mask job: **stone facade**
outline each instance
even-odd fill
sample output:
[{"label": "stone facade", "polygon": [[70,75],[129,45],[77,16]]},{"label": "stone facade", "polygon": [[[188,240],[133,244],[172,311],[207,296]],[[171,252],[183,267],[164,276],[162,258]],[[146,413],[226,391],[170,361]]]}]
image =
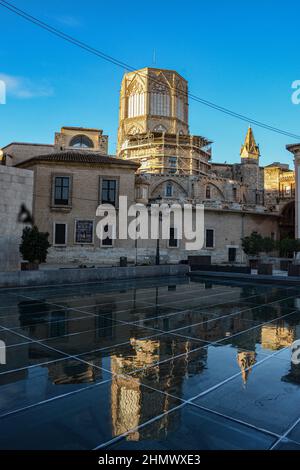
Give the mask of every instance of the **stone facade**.
[{"label": "stone facade", "polygon": [[32,210],[33,190],[33,175],[32,171],[25,170],[3,166],[0,166],[0,218],[1,222],[0,227],[0,271],[12,271],[20,268],[20,259],[19,248],[23,228],[23,224],[18,222],[18,216],[22,203],[31,211]]},{"label": "stone facade", "polygon": [[264,168],[264,181],[265,199],[265,203],[270,206],[283,205],[290,201],[293,201],[295,198],[295,172],[289,169],[289,166],[278,162],[274,162]]},{"label": "stone facade", "polygon": [[90,151],[95,151],[100,153],[104,155],[108,154],[108,135],[103,135],[103,131],[100,129],[92,129],[77,127],[62,127],[60,132],[55,134],[55,142],[54,146],[56,150],[63,150],[75,148],[86,148]]},{"label": "stone facade", "polygon": [[75,148],[84,148],[90,151],[98,152],[106,156],[108,152],[108,136],[104,135],[102,129],[88,129],[80,127],[62,127],[60,132],[55,132],[54,144],[46,144],[26,143],[14,142],[2,148],[1,156],[2,162],[7,166],[14,166],[35,156],[45,155],[59,151]]},{"label": "stone facade", "polygon": [[[104,180],[109,192],[114,185],[116,195],[127,195],[129,204],[136,202],[148,205],[152,203],[203,205],[205,209],[204,246],[202,250],[193,252],[185,250],[185,240],[177,240],[172,245],[169,240],[159,240],[160,261],[164,263],[176,263],[193,254],[209,254],[216,263],[242,263],[246,261],[241,246],[241,238],[257,231],[263,235],[277,239],[284,233],[289,234],[293,228],[291,221],[292,206],[288,206],[284,224],[282,215],[289,202],[293,203],[293,174],[285,165],[276,164],[263,168],[260,164],[260,151],[251,128],[247,132],[240,154],[241,160],[239,164],[216,164],[211,160],[210,141],[203,137],[190,135],[188,121],[188,90],[186,80],[174,71],[148,68],[125,74],[121,88],[117,158],[107,155],[107,138],[100,129],[62,127],[60,133],[56,133],[54,145],[46,146],[31,144],[11,144],[3,149],[4,161],[8,165],[16,165],[33,171],[35,183],[33,212],[40,230],[49,232],[51,245],[48,262],[62,264],[113,265],[119,263],[120,256],[126,256],[131,263],[154,264],[157,253],[157,240],[114,240],[110,246],[104,246],[96,236],[96,210],[101,198]],[[54,191],[65,193],[64,184],[68,185],[68,200],[61,206],[54,201]],[[288,184],[291,188],[290,201],[282,197],[283,193],[287,194]],[[56,243],[56,237],[60,238],[60,243]]]},{"label": "stone facade", "polygon": [[[113,247],[102,246],[100,241],[96,236],[96,223],[100,220],[96,218],[96,210],[101,201],[101,185],[103,180],[110,180],[117,181],[117,195],[127,195],[129,205],[135,202],[135,173],[137,165],[131,162],[120,161],[112,157],[102,157],[98,154],[79,151],[51,153],[47,156],[35,157],[22,163],[21,166],[32,170],[34,174],[35,186],[35,195],[33,207],[34,218],[40,230],[50,233],[49,240],[52,246],[49,251],[48,262],[63,264],[73,263],[77,265],[86,263],[93,264],[116,264],[121,256],[126,256],[129,250],[134,248],[134,243],[130,240],[113,240]],[[55,179],[62,178],[68,178],[70,199],[67,205],[59,205],[55,203],[54,194]],[[92,235],[90,240],[76,240],[76,233],[80,222],[90,223],[92,227]],[[57,224],[65,226],[65,239],[63,243],[55,243],[55,232]]]}]

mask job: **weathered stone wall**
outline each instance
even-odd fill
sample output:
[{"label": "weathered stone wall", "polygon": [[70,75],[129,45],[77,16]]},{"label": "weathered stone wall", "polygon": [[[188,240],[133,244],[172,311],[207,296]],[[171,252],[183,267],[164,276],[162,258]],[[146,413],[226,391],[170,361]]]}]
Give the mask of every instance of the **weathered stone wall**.
[{"label": "weathered stone wall", "polygon": [[18,164],[35,156],[49,154],[54,152],[54,145],[38,144],[16,143],[12,143],[4,148],[3,149],[4,155],[6,155],[6,166],[14,166]]},{"label": "weathered stone wall", "polygon": [[[209,209],[205,211],[205,229],[214,229],[214,245],[212,249],[204,247],[200,250],[186,251],[185,246],[185,239],[180,240],[177,248],[168,248],[168,240],[160,240],[160,263],[177,263],[181,260],[186,260],[189,255],[211,255],[213,263],[228,263],[229,248],[236,248],[236,263],[246,263],[246,257],[242,250],[241,239],[255,231],[259,232],[262,236],[270,237],[273,232],[275,238],[278,238],[278,224],[276,216],[266,216],[262,214],[247,213]],[[71,244],[66,247],[52,247],[49,252],[48,262],[55,264],[73,264],[77,266],[81,264],[100,266],[100,265],[115,266],[119,264],[121,256],[126,256],[129,263],[148,264],[155,264],[157,240],[140,240],[136,243],[132,240],[116,240],[113,247],[100,247],[100,241],[96,239],[94,245],[89,247],[78,246]]]},{"label": "weathered stone wall", "polygon": [[[35,175],[35,188],[34,215],[39,229],[50,234],[49,241],[53,245],[53,239],[54,223],[63,223],[67,224],[67,245],[73,253],[78,253],[77,260],[84,259],[84,252],[91,253],[100,246],[100,242],[96,235],[96,224],[98,220],[96,218],[96,211],[99,204],[100,177],[110,177],[118,179],[119,185],[119,195],[127,195],[129,205],[135,202],[135,176],[134,169],[119,167],[116,165],[104,165],[101,167],[92,167],[88,165],[80,165],[76,164],[70,165],[62,163],[58,165],[44,164],[38,165],[34,167]],[[57,175],[62,174],[71,176],[72,180],[71,201],[71,207],[67,208],[63,207],[52,207],[52,179],[54,174]],[[89,220],[94,221],[94,241],[91,245],[75,244],[75,224],[76,220]],[[59,255],[61,262],[65,262],[64,248],[61,247],[50,250],[49,261],[53,260],[52,253],[54,252]],[[121,246],[124,250],[134,246],[134,242],[125,240],[116,240],[116,248]],[[104,246],[101,251],[107,251],[110,249]]]},{"label": "weathered stone wall", "polygon": [[77,127],[63,127],[60,132],[55,133],[55,144],[56,150],[70,148],[72,139],[76,136],[83,135],[89,138],[93,142],[93,147],[88,149],[90,151],[97,151],[103,154],[108,154],[108,136],[103,134],[102,129],[88,129]]},{"label": "weathered stone wall", "polygon": [[17,222],[17,219],[21,204],[25,204],[30,211],[32,210],[33,186],[33,172],[29,170],[24,170],[11,167],[0,166],[0,271],[11,271],[19,269],[20,265],[19,245],[23,228],[23,225]]}]

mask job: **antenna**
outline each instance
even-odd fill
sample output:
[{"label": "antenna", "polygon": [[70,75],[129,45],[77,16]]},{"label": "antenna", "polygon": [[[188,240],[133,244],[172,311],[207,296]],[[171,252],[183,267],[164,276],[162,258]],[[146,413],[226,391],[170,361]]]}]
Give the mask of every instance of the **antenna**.
[{"label": "antenna", "polygon": [[153,58],[152,59],[153,65],[156,65],[156,50],[154,47],[153,52]]}]

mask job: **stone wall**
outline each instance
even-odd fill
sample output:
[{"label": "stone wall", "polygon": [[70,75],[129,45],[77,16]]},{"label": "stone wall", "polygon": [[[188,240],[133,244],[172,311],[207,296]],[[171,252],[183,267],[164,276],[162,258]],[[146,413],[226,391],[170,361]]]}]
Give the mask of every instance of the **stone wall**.
[{"label": "stone wall", "polygon": [[17,219],[21,204],[24,203],[29,210],[32,211],[33,185],[33,172],[29,170],[23,170],[11,167],[0,166],[0,271],[9,271],[18,270],[20,266],[19,246],[23,227],[23,225],[17,222]]},{"label": "stone wall", "polygon": [[54,152],[54,145],[40,144],[18,143],[12,143],[2,149],[6,157],[6,166],[14,166],[24,161],[39,155],[49,154]]},{"label": "stone wall", "polygon": [[112,280],[113,281],[131,279],[145,278],[163,276],[184,276],[188,274],[189,270],[189,266],[185,265],[169,265],[167,266],[154,266],[122,267],[108,268],[104,267],[96,269],[57,269],[33,271],[22,271],[11,273],[0,273],[0,288],[19,287],[25,286],[28,287],[43,285],[44,286],[53,285],[76,284],[91,282],[100,282]]},{"label": "stone wall", "polygon": [[[186,251],[185,246],[185,240],[179,240],[179,247],[173,248],[168,247],[168,240],[160,240],[160,263],[177,263],[181,260],[187,260],[188,255],[208,255],[212,257],[212,263],[228,263],[229,248],[236,248],[236,263],[246,263],[247,259],[242,249],[241,238],[248,236],[255,230],[263,236],[271,237],[272,233],[278,239],[278,220],[276,216],[262,214],[216,210],[205,210],[204,228],[214,230],[214,245],[212,249],[204,247],[200,250]],[[77,266],[82,264],[100,266],[100,265],[115,266],[119,265],[120,257],[126,256],[129,263],[148,264],[155,264],[156,250],[156,240],[138,240],[136,244],[133,240],[114,240],[114,247],[101,247],[99,240],[95,240],[94,246],[84,247],[71,244],[65,247],[51,247],[49,251],[48,262],[52,264],[69,264]]]}]

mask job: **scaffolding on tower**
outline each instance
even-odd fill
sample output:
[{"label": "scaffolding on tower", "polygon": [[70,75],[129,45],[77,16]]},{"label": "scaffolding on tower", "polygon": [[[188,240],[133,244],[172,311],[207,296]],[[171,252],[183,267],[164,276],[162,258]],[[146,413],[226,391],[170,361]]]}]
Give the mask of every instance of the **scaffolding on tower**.
[{"label": "scaffolding on tower", "polygon": [[140,162],[141,166],[139,171],[143,173],[168,174],[178,175],[205,174],[210,169],[211,147],[212,142],[203,137],[199,136],[175,134],[170,134],[163,132],[147,132],[128,135],[121,148],[119,154],[120,157]]}]

